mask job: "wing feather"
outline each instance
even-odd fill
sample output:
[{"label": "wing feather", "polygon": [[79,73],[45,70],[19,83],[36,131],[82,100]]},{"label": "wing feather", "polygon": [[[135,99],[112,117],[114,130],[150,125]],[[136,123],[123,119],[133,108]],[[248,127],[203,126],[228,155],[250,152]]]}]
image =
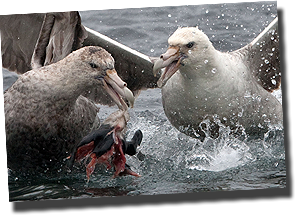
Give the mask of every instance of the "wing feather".
[{"label": "wing feather", "polygon": [[231,52],[231,54],[240,56],[244,61],[247,65],[252,73],[256,81],[265,89],[270,92],[271,92],[279,88],[281,83],[280,57],[279,46],[278,20],[278,18],[275,18],[251,43],[244,47],[236,51]]}]

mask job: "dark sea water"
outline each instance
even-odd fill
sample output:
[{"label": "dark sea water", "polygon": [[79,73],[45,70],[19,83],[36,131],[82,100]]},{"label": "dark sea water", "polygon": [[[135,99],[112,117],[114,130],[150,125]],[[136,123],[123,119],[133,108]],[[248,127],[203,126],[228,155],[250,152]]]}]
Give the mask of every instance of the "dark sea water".
[{"label": "dark sea water", "polygon": [[[127,162],[133,170],[141,174],[140,178],[129,176],[112,179],[113,172],[99,168],[91,177],[87,184],[84,169],[68,175],[62,173],[52,178],[41,175],[41,177],[19,176],[9,171],[10,201],[54,199],[75,198],[87,198],[113,196],[128,196],[202,192],[213,191],[229,191],[286,188],[286,171],[283,129],[276,127],[271,129],[261,139],[245,135],[242,140],[230,137],[227,127],[221,127],[222,134],[217,140],[207,139],[203,143],[179,132],[170,124],[164,113],[161,100],[161,94],[159,89],[142,91],[130,113],[131,118],[128,124],[128,133],[129,139],[137,129],[143,130],[144,138],[136,156],[127,156]],[[113,39],[149,56],[158,56],[166,50],[168,37],[180,26],[197,26],[205,32],[218,50],[225,51],[230,51],[240,48],[253,40],[277,15],[276,2],[258,2],[254,3],[225,4],[150,8],[116,10],[86,11],[80,12],[83,24]],[[14,81],[16,76],[3,70],[4,90]],[[102,120],[117,108],[102,106],[99,115]],[[281,101],[281,91],[276,91],[275,96]]]}]

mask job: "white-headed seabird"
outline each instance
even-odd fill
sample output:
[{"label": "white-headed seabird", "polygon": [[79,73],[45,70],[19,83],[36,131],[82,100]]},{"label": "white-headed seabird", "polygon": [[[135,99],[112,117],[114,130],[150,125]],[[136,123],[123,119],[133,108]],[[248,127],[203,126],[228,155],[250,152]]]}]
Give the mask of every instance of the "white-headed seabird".
[{"label": "white-headed seabird", "polygon": [[[218,136],[219,126],[221,123],[234,129],[238,127],[242,127],[250,134],[254,134],[265,131],[269,125],[282,124],[283,120],[282,107],[281,103],[271,94],[272,91],[279,88],[281,80],[279,50],[278,20],[276,18],[256,39],[246,46],[238,50],[231,52],[220,52],[215,49],[209,39],[202,31],[197,28],[178,28],[168,40],[169,46],[167,52],[161,55],[159,59],[155,62],[153,69],[155,75],[160,69],[165,68],[158,82],[158,86],[162,88],[162,96],[163,104],[166,115],[170,121],[177,129],[186,134],[203,140],[205,136],[204,131],[210,131],[210,136],[214,137]],[[210,125],[210,130],[207,130],[207,124],[200,124],[209,119]]]}]

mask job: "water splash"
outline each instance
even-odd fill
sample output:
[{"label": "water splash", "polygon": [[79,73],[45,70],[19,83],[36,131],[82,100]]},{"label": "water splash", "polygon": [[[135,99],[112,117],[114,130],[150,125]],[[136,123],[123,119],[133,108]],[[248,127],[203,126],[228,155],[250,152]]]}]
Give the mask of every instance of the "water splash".
[{"label": "water splash", "polygon": [[[196,139],[192,138],[176,130],[169,122],[166,118],[163,113],[158,116],[150,111],[134,113],[133,118],[130,128],[130,135],[137,129],[143,130],[144,138],[139,150],[144,155],[152,158],[151,163],[153,164],[160,163],[159,170],[175,170],[185,168],[189,170],[206,171],[212,171],[217,172],[249,164],[265,156],[273,158],[284,159],[283,130],[280,126],[270,128],[268,132],[264,134],[263,138],[249,137],[242,126],[238,127],[240,132],[239,136],[233,135],[229,127],[221,124],[219,120],[214,120],[220,125],[220,134],[218,138],[214,139],[209,137],[209,132],[205,132],[206,138],[203,143]],[[137,169],[142,165],[135,159],[131,159],[132,164],[136,164]],[[205,120],[200,124],[205,123],[209,127],[209,121]]]},{"label": "water splash", "polygon": [[[220,134],[218,138],[214,139],[210,137],[208,131],[204,131],[206,135],[206,138],[203,143],[195,145],[192,149],[188,154],[186,160],[186,166],[190,169],[214,171],[222,171],[230,168],[239,166],[255,160],[255,156],[253,156],[248,145],[246,144],[247,136],[243,128],[240,128],[241,134],[238,138],[234,135],[231,135],[231,131],[229,127],[224,126],[218,119],[214,119],[220,127]],[[207,129],[209,129],[209,124],[210,124],[208,120],[204,120],[200,125],[204,123],[208,126]]]}]

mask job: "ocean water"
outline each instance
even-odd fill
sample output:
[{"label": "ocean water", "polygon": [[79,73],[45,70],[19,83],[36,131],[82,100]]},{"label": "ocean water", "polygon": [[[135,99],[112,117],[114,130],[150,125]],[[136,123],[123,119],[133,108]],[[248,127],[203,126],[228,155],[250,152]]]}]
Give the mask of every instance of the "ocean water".
[{"label": "ocean water", "polygon": [[[128,138],[132,137],[135,131],[139,129],[143,132],[144,138],[136,156],[127,156],[127,162],[133,170],[142,176],[138,178],[129,176],[112,179],[113,172],[100,167],[92,175],[87,183],[84,168],[70,174],[60,173],[51,178],[42,175],[38,177],[19,176],[8,170],[9,180],[10,201],[57,199],[94,198],[112,196],[130,196],[187,193],[267,189],[287,188],[284,140],[284,132],[282,128],[275,127],[270,129],[262,139],[245,135],[239,139],[230,137],[228,130],[225,126],[221,127],[221,135],[217,140],[208,139],[202,142],[182,134],[171,125],[164,113],[161,100],[161,94],[159,89],[150,89],[142,92],[136,101],[134,108],[130,110],[130,120],[128,124]],[[158,56],[166,50],[168,37],[180,26],[197,26],[205,32],[218,50],[225,51],[231,51],[242,47],[250,42],[277,16],[276,2],[258,2],[254,3],[225,4],[166,7],[113,10],[84,11],[80,12],[83,24],[113,39],[149,56]],[[17,76],[3,69],[4,89],[8,88]],[[118,108],[101,106],[99,116],[102,120]],[[281,101],[281,91],[277,91],[275,95]]]}]

